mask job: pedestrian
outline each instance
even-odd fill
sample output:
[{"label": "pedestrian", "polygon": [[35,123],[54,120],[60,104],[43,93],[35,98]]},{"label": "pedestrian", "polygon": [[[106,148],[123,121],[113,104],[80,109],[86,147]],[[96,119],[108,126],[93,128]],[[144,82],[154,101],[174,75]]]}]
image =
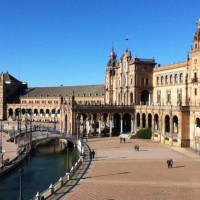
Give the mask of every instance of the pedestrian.
[{"label": "pedestrian", "polygon": [[122,137],[120,137],[120,143],[122,143]]},{"label": "pedestrian", "polygon": [[123,139],[124,143],[125,143],[126,140],[125,136]]},{"label": "pedestrian", "polygon": [[171,158],[170,162],[170,166],[172,169],[173,165],[173,160]]},{"label": "pedestrian", "polygon": [[92,150],[92,155],[93,159],[95,156],[95,152],[96,151]]},{"label": "pedestrian", "polygon": [[168,168],[172,167],[171,166],[171,159],[170,161],[168,158],[167,163]]}]

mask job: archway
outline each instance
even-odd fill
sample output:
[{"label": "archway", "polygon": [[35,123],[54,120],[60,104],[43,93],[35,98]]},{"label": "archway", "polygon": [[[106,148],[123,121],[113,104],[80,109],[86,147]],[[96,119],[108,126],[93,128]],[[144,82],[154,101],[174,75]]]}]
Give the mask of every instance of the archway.
[{"label": "archway", "polygon": [[152,116],[149,112],[148,117],[148,128],[152,128]]},{"label": "archway", "polygon": [[143,112],[142,117],[142,128],[146,128],[146,116]]},{"label": "archway", "polygon": [[113,115],[114,120],[113,118],[113,121],[114,125],[113,134],[114,136],[118,136],[120,134],[121,128],[121,121],[120,123],[121,119],[120,114],[116,113]]},{"label": "archway", "polygon": [[159,119],[158,114],[155,114],[154,117],[154,129],[157,130],[159,129]]},{"label": "archway", "polygon": [[178,132],[178,117],[177,116],[173,116],[173,133],[177,134]]},{"label": "archway", "polygon": [[127,113],[123,115],[123,132],[131,132],[131,115],[128,113]]},{"label": "archway", "polygon": [[169,133],[170,131],[170,119],[169,115],[166,115],[165,118],[165,133]]},{"label": "archway", "polygon": [[137,113],[136,118],[136,123],[138,129],[140,126],[140,115],[141,114]]}]

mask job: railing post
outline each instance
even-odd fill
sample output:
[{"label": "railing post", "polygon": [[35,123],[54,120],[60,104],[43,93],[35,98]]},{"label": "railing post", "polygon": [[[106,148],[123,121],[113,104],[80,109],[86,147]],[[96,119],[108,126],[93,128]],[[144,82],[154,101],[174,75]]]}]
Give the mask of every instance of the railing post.
[{"label": "railing post", "polygon": [[50,184],[49,189],[51,190],[51,194],[55,193],[54,192],[54,188],[52,184]]}]

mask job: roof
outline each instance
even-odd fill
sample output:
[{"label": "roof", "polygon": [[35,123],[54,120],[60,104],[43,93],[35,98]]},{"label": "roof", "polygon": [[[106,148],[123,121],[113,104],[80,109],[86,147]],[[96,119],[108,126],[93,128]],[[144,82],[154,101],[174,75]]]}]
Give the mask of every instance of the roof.
[{"label": "roof", "polygon": [[22,84],[22,82],[18,80],[8,73],[4,73],[3,75],[3,79],[6,84]]},{"label": "roof", "polygon": [[104,84],[100,84],[98,85],[91,85],[73,86],[68,86],[50,87],[33,87],[26,89],[24,94],[21,96],[35,97],[39,97],[44,96],[42,97],[49,96],[53,96],[57,97],[62,96],[72,96],[74,92],[74,96],[103,96],[104,94],[104,90],[105,86]]}]

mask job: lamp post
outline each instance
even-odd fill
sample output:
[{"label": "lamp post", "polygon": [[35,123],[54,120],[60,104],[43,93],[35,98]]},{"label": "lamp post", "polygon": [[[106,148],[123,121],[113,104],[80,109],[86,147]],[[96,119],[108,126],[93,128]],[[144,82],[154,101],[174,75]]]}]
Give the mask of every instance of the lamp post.
[{"label": "lamp post", "polygon": [[20,193],[19,200],[23,200],[22,191],[22,179],[24,170],[21,166],[19,170],[20,184]]}]

